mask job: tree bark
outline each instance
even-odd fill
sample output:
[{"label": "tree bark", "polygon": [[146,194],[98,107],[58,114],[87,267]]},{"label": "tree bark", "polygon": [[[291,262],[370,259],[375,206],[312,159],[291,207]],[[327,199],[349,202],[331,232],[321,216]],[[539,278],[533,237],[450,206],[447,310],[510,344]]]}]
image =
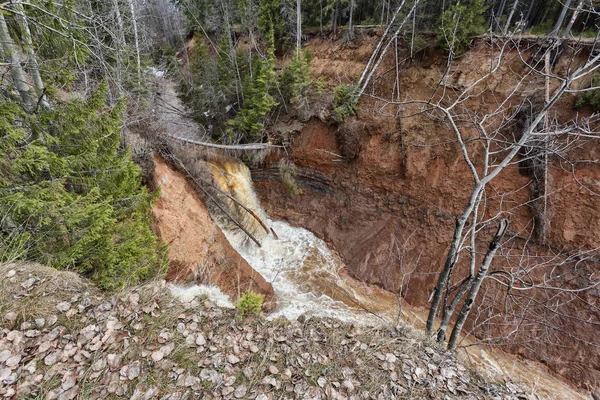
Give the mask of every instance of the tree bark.
[{"label": "tree bark", "polygon": [[298,57],[300,55],[301,45],[302,26],[301,9],[301,0],[297,0],[296,2],[297,14],[297,19],[296,24],[297,22],[296,53]]},{"label": "tree bark", "polygon": [[21,62],[14,42],[11,37],[4,17],[4,13],[0,12],[0,40],[2,44],[3,51],[10,59],[11,64],[10,68],[12,77],[16,88],[21,98],[22,105],[26,112],[31,113],[35,110],[35,104],[25,72],[21,66]]},{"label": "tree bark", "polygon": [[501,219],[498,229],[494,237],[490,243],[487,251],[479,271],[472,284],[468,295],[463,306],[452,331],[448,344],[448,350],[454,350],[461,331],[473,305],[477,295],[481,287],[483,281],[488,275],[489,268],[501,241],[507,230],[508,226],[508,219]]},{"label": "tree bark", "polygon": [[354,38],[354,33],[353,18],[353,14],[355,3],[354,5],[355,1],[354,0],[350,0],[349,20],[348,33],[348,40],[353,42]]},{"label": "tree bark", "polygon": [[510,12],[506,23],[503,31],[503,35],[506,36],[508,32],[511,22],[515,12],[518,5],[519,0],[515,0],[512,7]]},{"label": "tree bark", "polygon": [[583,6],[584,0],[579,0],[579,1],[578,5],[571,18],[563,34],[563,38],[567,38],[572,28],[572,27],[576,20]]},{"label": "tree bark", "polygon": [[135,47],[136,51],[137,64],[138,84],[141,84],[141,62],[140,51],[139,40],[138,29],[135,10],[134,0],[129,0],[130,10],[132,17],[132,21],[134,32]]},{"label": "tree bark", "polygon": [[557,36],[559,31],[563,24],[566,14],[569,9],[572,0],[566,0],[560,15],[557,21],[553,30],[550,34],[549,36]]},{"label": "tree bark", "polygon": [[24,51],[27,56],[27,68],[32,78],[34,86],[34,89],[39,100],[39,104],[45,107],[50,107],[45,96],[45,88],[40,73],[39,68],[33,46],[31,32],[25,15],[23,6],[20,4],[16,5],[18,23],[22,32],[22,46]]},{"label": "tree bark", "polygon": [[438,329],[437,334],[437,342],[443,342],[446,337],[446,330],[449,324],[451,318],[458,304],[462,298],[467,292],[471,286],[474,278],[470,276],[464,279],[459,287],[450,304],[444,310],[442,321]]},{"label": "tree bark", "polygon": [[335,9],[333,13],[332,22],[333,33],[335,37],[337,34],[337,26],[339,7],[339,0],[336,0],[335,5]]},{"label": "tree bark", "polygon": [[497,13],[495,17],[495,21],[494,24],[495,26],[495,30],[498,30],[500,26],[500,21],[504,11],[506,0],[501,0],[501,2]]},{"label": "tree bark", "polygon": [[530,26],[530,22],[529,19],[535,3],[536,3],[536,0],[531,0],[530,6],[529,7],[527,13],[524,18],[525,24],[524,28],[528,28]]}]

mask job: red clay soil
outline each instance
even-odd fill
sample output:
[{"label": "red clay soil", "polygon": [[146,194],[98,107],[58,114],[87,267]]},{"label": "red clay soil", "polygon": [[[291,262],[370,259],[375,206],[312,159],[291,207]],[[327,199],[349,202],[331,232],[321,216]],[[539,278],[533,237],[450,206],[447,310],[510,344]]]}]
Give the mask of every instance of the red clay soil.
[{"label": "red clay soil", "polygon": [[251,290],[265,296],[264,308],[274,309],[274,294],[272,286],[242,258],[230,244],[218,226],[214,224],[202,200],[181,173],[157,156],[155,160],[155,178],[157,186],[160,187],[160,196],[153,207],[154,227],[169,247],[170,264],[166,280],[179,283],[213,283],[233,299],[237,299],[240,293]]},{"label": "red clay soil", "polygon": [[[465,205],[472,179],[451,131],[444,125],[421,115],[401,120],[371,112],[380,108],[368,99],[361,101],[358,119],[351,119],[340,131],[316,119],[309,121],[287,150],[298,169],[297,182],[303,190],[303,195],[291,196],[280,181],[278,163],[283,154],[272,153],[262,165],[252,171],[255,189],[266,212],[274,219],[281,219],[310,230],[333,246],[345,261],[349,274],[353,277],[397,293],[402,281],[405,300],[415,306],[426,306],[438,272],[443,263],[454,226],[454,220]],[[518,166],[510,167],[489,184],[486,212],[490,217],[501,211],[511,214],[511,235],[517,251],[527,246],[529,254],[548,255],[561,250],[594,249],[600,247],[600,202],[594,194],[600,192],[600,168],[596,163],[580,164],[571,172],[557,160],[552,160],[549,180],[554,191],[547,218],[551,222],[545,244],[530,240],[534,217],[531,205],[530,177],[520,173]],[[600,348],[583,342],[599,343],[597,325],[600,321],[600,293],[596,290],[561,301],[546,294],[535,294],[540,303],[540,315],[549,315],[547,323],[553,327],[538,329],[525,320],[514,342],[520,343],[504,346],[507,350],[543,363],[562,376],[584,387],[593,388],[600,380]],[[309,43],[314,55],[313,66],[317,74],[333,81],[356,79],[377,41],[374,37],[362,37],[357,47],[351,48],[316,38]],[[429,91],[445,65],[434,55],[400,69],[400,86],[403,93],[418,99]],[[489,281],[480,294],[479,303],[494,302],[486,315],[503,314],[505,289]],[[477,48],[462,57],[453,72],[460,79],[469,81],[472,69],[489,61]],[[514,325],[482,324],[477,333],[480,337],[508,335]],[[495,97],[505,96],[517,67],[512,65],[493,93]],[[600,159],[600,147],[597,143],[578,150],[575,159]],[[568,117],[576,113],[573,107],[574,98],[568,98],[558,109]],[[557,313],[544,314],[543,307],[555,304],[562,303]],[[385,62],[381,71],[393,70],[393,63]],[[467,266],[463,262],[457,266],[456,273],[464,272]],[[506,267],[501,260],[494,263],[496,270]],[[489,101],[474,99],[483,108]],[[596,321],[595,329],[582,321]],[[383,79],[394,85],[394,76]],[[570,332],[584,341],[576,340],[565,332]],[[480,250],[484,253],[486,244],[483,239]],[[470,318],[470,327],[480,322]],[[493,233],[495,226],[490,226],[488,236]],[[566,286],[581,284],[574,280]],[[588,267],[597,269],[592,260]]]}]

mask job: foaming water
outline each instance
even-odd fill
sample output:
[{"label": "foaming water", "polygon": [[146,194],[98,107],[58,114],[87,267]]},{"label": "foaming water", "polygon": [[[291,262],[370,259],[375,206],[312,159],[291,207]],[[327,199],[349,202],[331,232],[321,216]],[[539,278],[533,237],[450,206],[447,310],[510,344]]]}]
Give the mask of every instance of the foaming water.
[{"label": "foaming water", "polygon": [[268,281],[272,283],[276,296],[278,308],[269,318],[281,316],[293,320],[304,314],[333,317],[357,323],[378,324],[388,321],[384,318],[375,314],[359,300],[361,296],[339,275],[344,265],[338,255],[329,249],[325,243],[308,230],[291,226],[281,221],[268,221],[269,225],[276,233],[278,238],[271,234],[264,238],[261,248],[245,239],[240,233],[229,230],[224,231],[226,237],[239,254],[258,272]]},{"label": "foaming water", "polygon": [[207,298],[216,305],[223,308],[235,308],[229,296],[221,291],[218,287],[211,285],[194,285],[186,286],[176,285],[169,283],[167,285],[174,297],[185,303],[193,301],[197,297],[205,297]]}]

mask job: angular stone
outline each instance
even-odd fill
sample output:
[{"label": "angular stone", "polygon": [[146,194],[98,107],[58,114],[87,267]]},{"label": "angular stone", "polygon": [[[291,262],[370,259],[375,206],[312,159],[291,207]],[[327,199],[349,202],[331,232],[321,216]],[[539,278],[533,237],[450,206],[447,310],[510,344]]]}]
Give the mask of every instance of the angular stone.
[{"label": "angular stone", "polygon": [[11,358],[11,353],[9,350],[5,349],[5,350],[0,351],[0,363],[2,363],[6,361],[10,356]]},{"label": "angular stone", "polygon": [[44,364],[48,366],[54,365],[57,362],[62,358],[62,353],[60,350],[51,353],[47,355],[44,359]]},{"label": "angular stone", "polygon": [[151,354],[151,359],[155,362],[157,362],[161,361],[164,357],[164,353],[159,350],[160,351],[156,351]]},{"label": "angular stone", "polygon": [[240,362],[240,359],[236,356],[231,354],[227,356],[227,361],[232,364],[236,364],[236,363]]},{"label": "angular stone", "polygon": [[203,333],[199,333],[196,338],[195,342],[197,346],[202,346],[206,344],[206,340],[202,334]]},{"label": "angular stone", "polygon": [[70,309],[71,305],[71,303],[64,301],[66,302],[62,302],[58,304],[57,303],[56,309],[61,312],[64,312]]},{"label": "angular stone", "polygon": [[5,362],[5,364],[8,368],[15,369],[19,364],[21,360],[21,355],[17,354],[8,358]]}]

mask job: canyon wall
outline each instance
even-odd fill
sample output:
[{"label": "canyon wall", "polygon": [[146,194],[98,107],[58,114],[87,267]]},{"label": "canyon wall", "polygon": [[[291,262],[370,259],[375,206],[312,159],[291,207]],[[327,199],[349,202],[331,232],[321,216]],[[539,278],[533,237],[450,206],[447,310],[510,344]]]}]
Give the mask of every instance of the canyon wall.
[{"label": "canyon wall", "polygon": [[272,286],[241,257],[232,247],[220,229],[213,221],[203,201],[182,174],[158,156],[154,160],[155,165],[154,176],[156,186],[160,188],[160,195],[153,208],[154,227],[169,247],[170,264],[166,279],[179,284],[210,283],[217,286],[234,300],[244,291],[252,291],[265,295],[264,308],[269,311],[274,308],[274,294]]},{"label": "canyon wall", "polygon": [[[253,169],[252,176],[263,206],[269,215],[309,229],[332,245],[341,255],[353,277],[397,293],[401,286],[404,298],[413,305],[425,307],[446,254],[456,217],[463,209],[473,183],[472,178],[451,130],[441,121],[435,121],[423,113],[400,119],[394,117],[396,110],[365,95],[361,100],[358,115],[335,127],[317,119],[310,120],[299,133],[291,137],[287,152],[273,152],[260,166]],[[538,310],[539,320],[522,320],[517,333],[513,332],[521,305],[507,305],[506,288],[488,280],[480,294],[478,311],[468,323],[479,338],[500,337],[505,349],[543,363],[559,374],[585,387],[593,387],[600,379],[600,352],[596,337],[600,319],[599,294],[598,289],[572,295],[541,292],[529,295]],[[532,199],[532,178],[517,165],[511,166],[489,184],[485,213],[490,217],[500,213],[511,215],[511,245],[526,264],[542,258],[546,264],[563,262],[555,255],[600,248],[600,203],[595,195],[600,192],[600,169],[596,163],[569,164],[557,156],[549,161],[548,180],[552,192],[545,217],[549,222],[544,241],[535,239],[535,210]],[[355,47],[315,38],[308,45],[314,54],[313,73],[333,81],[352,81],[358,77],[378,39],[377,35],[362,35]],[[399,76],[400,93],[407,98],[418,98],[430,93],[444,72],[445,58],[435,51],[401,65]],[[524,69],[516,53],[491,89],[469,101],[471,106],[484,112],[507,95]],[[466,53],[455,64],[448,78],[457,85],[466,85],[489,60],[485,46],[481,45]],[[286,156],[299,168],[296,180],[303,193],[295,196],[288,193],[280,180],[279,161]],[[386,72],[374,83],[374,91],[391,93],[395,84],[394,61],[389,56],[379,69]],[[600,158],[600,144],[590,143],[563,154],[564,158],[594,160]],[[553,118],[568,119],[576,115],[574,96],[568,95],[561,101]],[[533,81],[521,93],[522,98],[534,98],[541,85]],[[575,268],[598,270],[597,259],[584,259]],[[510,268],[511,258],[495,260],[494,269]],[[578,278],[565,283],[564,288],[575,289],[587,283]],[[490,238],[496,225],[490,225],[483,239]],[[465,259],[460,260],[457,271],[468,269]],[[484,252],[488,241],[482,240],[477,249]],[[559,61],[555,69],[568,68]]]}]

